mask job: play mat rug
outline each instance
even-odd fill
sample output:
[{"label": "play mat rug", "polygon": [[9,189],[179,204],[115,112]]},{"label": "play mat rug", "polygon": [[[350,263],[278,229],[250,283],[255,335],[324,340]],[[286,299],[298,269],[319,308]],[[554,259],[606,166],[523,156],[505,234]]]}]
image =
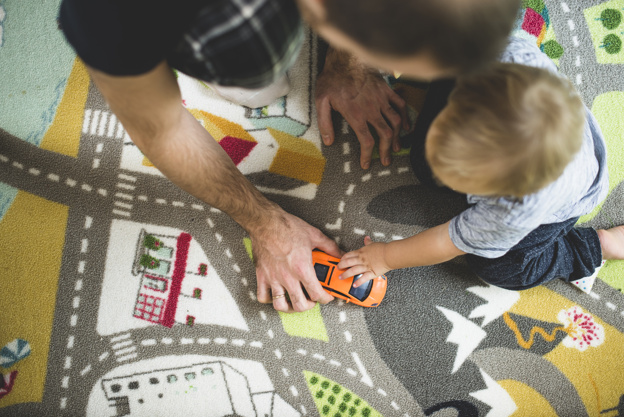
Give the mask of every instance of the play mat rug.
[{"label": "play mat rug", "polygon": [[[365,309],[338,301],[298,314],[281,314],[255,300],[255,275],[247,234],[227,216],[177,189],[138,151],[90,81],[85,70],[55,26],[59,0],[32,2],[0,0],[0,367],[0,416],[400,416],[624,416],[624,263],[607,261],[589,294],[560,281],[522,292],[511,292],[487,286],[468,271],[461,258],[441,265],[389,272],[388,294],[379,308]],[[464,208],[465,201],[420,186],[412,174],[406,150],[395,155],[391,167],[382,167],[377,159],[367,172],[359,168],[359,143],[350,128],[336,116],[337,141],[330,147],[321,146],[312,96],[321,45],[311,34],[290,77],[294,89],[288,96],[265,108],[251,109],[228,104],[199,82],[178,74],[185,106],[224,148],[241,171],[270,198],[334,238],[345,251],[361,246],[365,234],[381,241],[402,238],[446,221]],[[624,0],[526,1],[513,33],[534,41],[574,83],[602,126],[609,152],[610,195],[580,222],[600,228],[624,223],[624,49]],[[427,86],[399,80],[389,80],[417,115]]]}]

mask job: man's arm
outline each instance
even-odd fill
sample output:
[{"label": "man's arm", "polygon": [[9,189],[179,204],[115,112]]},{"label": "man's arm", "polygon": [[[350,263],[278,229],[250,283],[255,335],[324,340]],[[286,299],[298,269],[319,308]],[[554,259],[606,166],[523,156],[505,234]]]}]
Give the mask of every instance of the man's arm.
[{"label": "man's arm", "polygon": [[363,274],[357,282],[356,286],[385,273],[390,270],[411,267],[438,264],[452,259],[465,253],[456,247],[451,240],[448,230],[450,222],[428,229],[418,234],[408,238],[387,243],[373,243],[369,237],[365,237],[365,246],[357,250],[345,254],[338,265],[338,268],[347,270],[341,275],[345,278],[359,274]]},{"label": "man's arm", "polygon": [[341,114],[357,135],[361,148],[360,164],[363,169],[367,169],[370,165],[375,142],[369,128],[369,123],[375,130],[379,138],[379,150],[382,164],[386,166],[391,163],[391,150],[400,151],[399,134],[401,127],[408,131],[409,125],[405,101],[388,86],[377,70],[368,67],[346,52],[334,49],[330,46],[327,53],[324,67],[316,82],[316,105],[321,136],[325,145],[331,145],[335,139],[331,115],[332,108]]},{"label": "man's arm", "polygon": [[[175,184],[196,197],[228,214],[248,232],[252,240],[258,285],[258,300],[265,303],[273,302],[275,309],[283,311],[302,311],[312,308],[315,300],[325,304],[334,299],[321,288],[312,267],[311,251],[316,247],[339,257],[341,253],[336,244],[319,231],[298,218],[287,213],[276,204],[268,200],[242,175],[222,148],[182,105],[180,92],[173,73],[165,61],[144,75],[125,77],[110,76],[90,68],[92,78],[133,141],[152,163]],[[292,309],[284,296],[273,300],[271,296],[280,295],[287,292],[291,300]],[[308,300],[302,290],[302,284],[313,301]]]}]

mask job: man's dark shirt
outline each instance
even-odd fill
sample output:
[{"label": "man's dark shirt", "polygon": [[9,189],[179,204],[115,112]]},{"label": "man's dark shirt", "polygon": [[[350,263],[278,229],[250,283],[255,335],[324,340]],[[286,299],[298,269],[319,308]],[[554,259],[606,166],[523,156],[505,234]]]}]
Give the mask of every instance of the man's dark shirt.
[{"label": "man's dark shirt", "polygon": [[300,15],[294,0],[185,0],[177,2],[161,0],[63,0],[60,10],[60,24],[68,41],[87,65],[110,75],[137,75],[146,73],[165,59],[173,67],[193,77],[221,85],[254,88],[265,86],[278,79],[292,64],[296,58],[303,40],[303,33]]}]

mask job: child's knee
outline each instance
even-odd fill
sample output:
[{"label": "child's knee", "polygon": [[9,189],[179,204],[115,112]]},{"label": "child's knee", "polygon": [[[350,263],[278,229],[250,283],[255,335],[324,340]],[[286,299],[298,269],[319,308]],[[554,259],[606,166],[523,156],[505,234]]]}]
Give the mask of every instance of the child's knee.
[{"label": "child's knee", "polygon": [[480,279],[488,284],[501,288],[509,290],[518,291],[528,289],[539,285],[532,273],[531,268],[524,268],[516,262],[509,262],[505,259],[501,258],[495,259],[489,259],[471,255],[467,257],[469,267]]}]

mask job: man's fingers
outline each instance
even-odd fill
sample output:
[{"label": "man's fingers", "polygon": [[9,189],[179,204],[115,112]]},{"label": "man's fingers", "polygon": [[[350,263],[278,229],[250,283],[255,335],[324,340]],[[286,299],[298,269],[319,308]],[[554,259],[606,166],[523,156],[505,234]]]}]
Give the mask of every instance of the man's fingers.
[{"label": "man's fingers", "polygon": [[[384,166],[390,165],[391,161],[391,148],[393,140],[395,133],[384,118],[380,116],[379,118],[374,121],[373,126],[377,132],[379,137],[379,153],[381,161]],[[396,133],[398,136],[398,131]]]},{"label": "man's fingers", "polygon": [[368,127],[365,123],[364,127],[360,126],[357,129],[352,125],[360,143],[360,164],[363,169],[367,169],[371,166],[372,154],[375,143],[374,139]]},{"label": "man's fingers", "polygon": [[300,282],[296,282],[296,288],[293,288],[288,292],[290,300],[291,301],[293,310],[297,312],[300,312],[308,310],[314,307],[316,301],[309,300],[305,295],[299,283]]},{"label": "man's fingers", "polygon": [[[305,303],[314,302],[318,302],[322,304],[326,304],[333,300],[333,296],[326,292],[320,284],[312,265],[311,261],[308,266],[303,270],[301,272],[302,276],[301,285],[303,285],[309,297],[309,301],[304,294]],[[293,307],[295,304],[293,301]]]},{"label": "man's fingers", "polygon": [[270,287],[269,285],[265,284],[264,280],[260,278],[260,274],[257,274],[257,297],[259,302],[266,304],[272,303]]},{"label": "man's fingers", "polygon": [[402,126],[402,117],[391,105],[387,104],[383,109],[382,107],[382,113],[385,120],[386,120],[393,132],[393,137],[398,137]]},{"label": "man's fingers", "polygon": [[288,302],[287,293],[285,289],[279,286],[271,287],[271,302],[273,303],[274,309],[278,311],[287,312],[292,311]]},{"label": "man's fingers", "polygon": [[340,258],[344,255],[344,251],[340,249],[336,242],[328,237],[324,233],[319,233],[319,236],[315,238],[312,242],[315,248],[319,249],[324,252],[335,257]]},{"label": "man's fingers", "polygon": [[316,103],[318,122],[319,128],[323,142],[327,146],[331,145],[334,141],[334,131],[332,119],[331,114],[332,109],[328,98],[324,98],[320,99],[317,99]]},{"label": "man's fingers", "polygon": [[394,110],[400,115],[403,129],[408,131],[410,127],[410,122],[407,109],[407,103],[402,97],[397,94],[393,92],[389,97],[389,101],[390,101]]},{"label": "man's fingers", "polygon": [[387,105],[383,113],[385,119],[388,123],[392,129],[393,133],[390,143],[389,148],[390,149],[395,152],[399,152],[401,148],[400,145],[400,134],[403,124],[404,126],[402,115],[397,112],[391,105]]}]

